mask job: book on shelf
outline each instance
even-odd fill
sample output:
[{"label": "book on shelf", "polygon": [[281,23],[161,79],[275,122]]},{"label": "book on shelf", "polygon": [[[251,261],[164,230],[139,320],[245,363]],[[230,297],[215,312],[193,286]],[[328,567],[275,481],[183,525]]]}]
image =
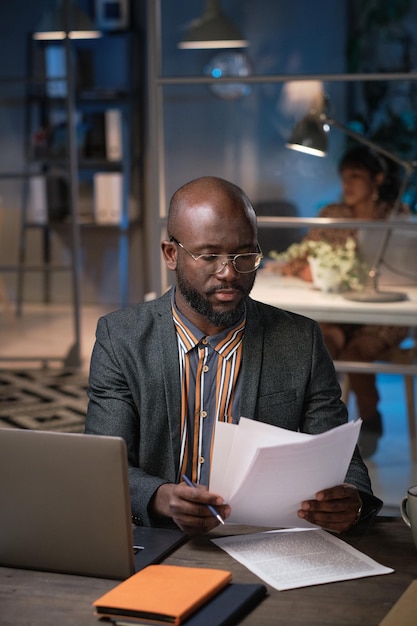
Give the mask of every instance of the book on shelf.
[{"label": "book on shelf", "polygon": [[95,222],[99,224],[121,224],[122,220],[123,202],[123,175],[120,173],[96,173],[94,176],[94,212]]},{"label": "book on shelf", "polygon": [[37,175],[30,178],[29,182],[27,212],[26,218],[29,223],[43,225],[47,223],[48,219],[47,186],[46,188],[46,177],[42,175]]},{"label": "book on shelf", "polygon": [[120,161],[123,157],[122,134],[122,117],[120,109],[109,109],[105,111],[105,147],[107,160],[112,161]]},{"label": "book on shelf", "polygon": [[122,113],[120,109],[116,108],[110,108],[104,111],[84,113],[83,118],[83,125],[85,128],[85,137],[83,151],[84,158],[99,159],[104,159],[113,162],[121,161],[123,157],[122,126]]},{"label": "book on shelf", "polygon": [[45,46],[45,70],[47,81],[47,93],[48,97],[63,98],[67,97],[67,81],[66,54],[65,47],[61,44],[52,44],[50,43]]},{"label": "book on shelf", "polygon": [[[117,225],[121,226],[131,222],[137,219],[139,214],[139,208],[137,202],[131,194],[124,199],[124,179],[123,174],[116,172],[100,172],[95,174],[93,179],[94,207],[94,221],[98,224]],[[124,202],[126,202],[126,215],[124,212]]]},{"label": "book on shelf", "polygon": [[59,222],[64,220],[69,214],[68,192],[68,184],[64,176],[56,174],[55,176],[38,174],[31,177],[29,181],[28,199],[26,219],[29,224],[45,225],[49,222]]}]

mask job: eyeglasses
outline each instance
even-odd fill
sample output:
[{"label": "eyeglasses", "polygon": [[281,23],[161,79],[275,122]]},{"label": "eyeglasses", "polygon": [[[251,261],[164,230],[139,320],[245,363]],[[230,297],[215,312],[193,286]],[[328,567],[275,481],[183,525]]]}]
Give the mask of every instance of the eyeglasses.
[{"label": "eyeglasses", "polygon": [[229,262],[231,262],[236,272],[241,273],[250,273],[258,269],[263,258],[262,251],[257,243],[258,252],[254,253],[232,254],[201,254],[196,256],[184,247],[178,240],[171,236],[169,239],[180,247],[194,259],[194,261],[199,262],[205,267],[210,274],[216,274],[222,271]]}]

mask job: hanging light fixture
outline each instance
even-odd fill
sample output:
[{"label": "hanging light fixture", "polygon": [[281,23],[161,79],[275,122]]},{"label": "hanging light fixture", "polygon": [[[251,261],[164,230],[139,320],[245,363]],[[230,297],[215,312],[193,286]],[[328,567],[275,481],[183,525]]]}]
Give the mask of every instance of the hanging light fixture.
[{"label": "hanging light fixture", "polygon": [[224,14],[221,9],[219,0],[206,0],[206,8],[204,14],[199,18],[191,22],[189,27],[182,40],[178,43],[178,47],[182,49],[208,49],[231,48],[240,48],[247,47],[248,43]]},{"label": "hanging light fixture", "polygon": [[[70,0],[59,0],[54,9],[44,14],[36,30],[33,35],[33,39],[40,40],[62,40],[67,38],[72,39],[88,39],[101,37],[101,32],[96,30],[92,21],[89,16]],[[69,2],[68,7],[65,5]]]}]

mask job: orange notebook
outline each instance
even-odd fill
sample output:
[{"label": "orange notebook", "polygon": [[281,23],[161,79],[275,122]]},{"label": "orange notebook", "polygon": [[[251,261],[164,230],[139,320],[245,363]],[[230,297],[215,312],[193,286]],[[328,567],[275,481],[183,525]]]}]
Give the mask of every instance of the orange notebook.
[{"label": "orange notebook", "polygon": [[199,568],[158,564],[148,566],[124,581],[95,601],[93,604],[97,617],[118,618],[127,617],[150,622],[163,622],[175,624],[180,624],[189,616],[228,584],[232,578],[231,572],[223,570],[208,568]]}]

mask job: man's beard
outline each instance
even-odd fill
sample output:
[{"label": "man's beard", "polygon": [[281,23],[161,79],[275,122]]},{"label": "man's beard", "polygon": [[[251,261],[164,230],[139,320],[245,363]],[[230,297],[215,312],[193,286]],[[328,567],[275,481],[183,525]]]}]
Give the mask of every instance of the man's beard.
[{"label": "man's beard", "polygon": [[[189,283],[184,277],[181,271],[177,270],[177,285],[183,297],[189,306],[195,310],[199,314],[206,318],[213,326],[220,327],[228,327],[232,326],[238,322],[245,310],[245,301],[251,290],[253,283],[247,288],[243,288],[240,284],[229,283],[228,286],[240,291],[244,297],[240,300],[235,309],[228,311],[217,311],[212,307],[211,303],[196,290]],[[206,293],[206,297],[216,292],[216,289],[213,289]]]}]

